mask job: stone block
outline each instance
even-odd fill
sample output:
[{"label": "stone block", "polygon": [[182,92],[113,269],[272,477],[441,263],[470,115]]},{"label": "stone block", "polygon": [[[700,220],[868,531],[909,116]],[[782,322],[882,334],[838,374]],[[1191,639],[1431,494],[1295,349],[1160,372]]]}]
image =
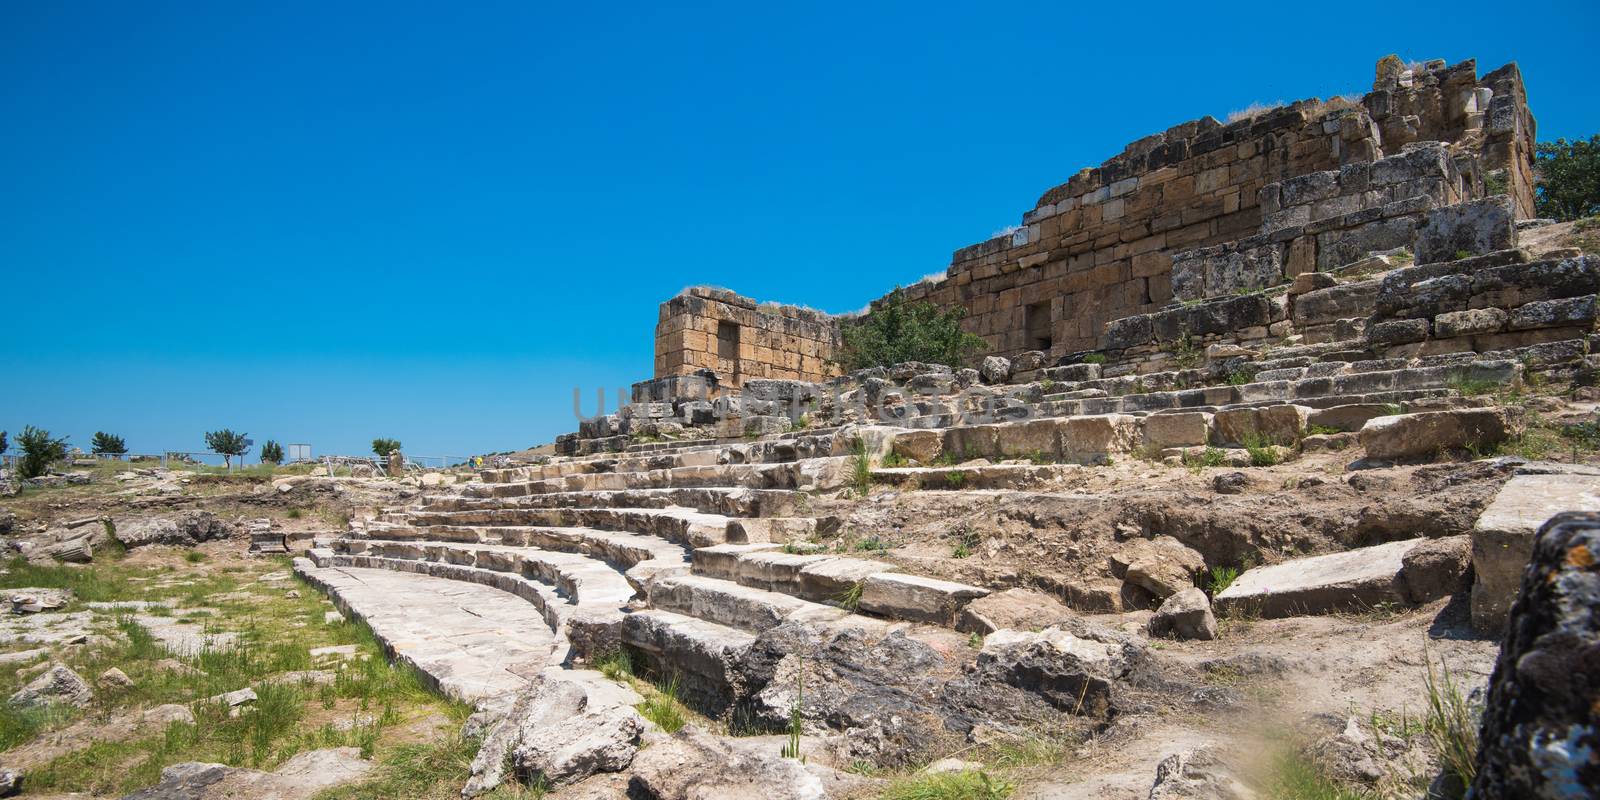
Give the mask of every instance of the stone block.
[{"label": "stone block", "polygon": [[1145,418],[1143,424],[1144,443],[1148,447],[1167,448],[1205,445],[1210,440],[1213,414],[1206,412],[1156,413]]},{"label": "stone block", "polygon": [[1587,296],[1540,301],[1528,303],[1513,310],[1509,318],[1509,328],[1514,331],[1530,329],[1592,324],[1595,318],[1596,296],[1592,294]]},{"label": "stone block", "polygon": [[1434,320],[1435,335],[1440,338],[1476,335],[1498,332],[1504,328],[1507,320],[1506,312],[1497,308],[1483,308],[1439,314]]},{"label": "stone block", "polygon": [[1474,627],[1481,633],[1493,635],[1501,634],[1533,549],[1535,534],[1550,518],[1564,511],[1600,511],[1600,477],[1564,474],[1516,475],[1506,482],[1475,523],[1472,532],[1472,564],[1475,577],[1471,601],[1471,614]]},{"label": "stone block", "polygon": [[1505,408],[1473,408],[1376,417],[1368,421],[1360,431],[1361,443],[1370,459],[1401,460],[1433,457],[1442,451],[1476,450],[1481,452],[1508,439],[1516,433],[1518,427]]},{"label": "stone block", "polygon": [[1229,444],[1240,445],[1253,441],[1283,445],[1294,445],[1304,436],[1312,408],[1293,404],[1284,404],[1264,407],[1227,409],[1216,413],[1214,420],[1213,440],[1218,444]]},{"label": "stone block", "polygon": [[1435,209],[1427,214],[1426,220],[1417,233],[1415,249],[1416,263],[1420,265],[1453,260],[1512,248],[1516,246],[1515,211],[1511,199],[1503,194],[1483,199]]},{"label": "stone block", "polygon": [[1393,408],[1383,404],[1348,404],[1314,410],[1308,418],[1308,427],[1331,428],[1341,432],[1357,432],[1371,419],[1389,414]]},{"label": "stone block", "polygon": [[1123,414],[1104,414],[1069,417],[1062,420],[1055,420],[1059,427],[1059,438],[1062,458],[1068,462],[1088,464],[1104,463],[1109,456],[1133,452],[1139,445],[1141,436],[1139,418]]},{"label": "stone block", "polygon": [[1060,454],[1059,419],[1038,419],[1023,422],[999,424],[994,426],[996,435],[997,451],[1001,457],[1012,458],[1040,455],[1054,458]]},{"label": "stone block", "polygon": [[1430,325],[1428,319],[1403,319],[1380,322],[1372,325],[1367,330],[1367,340],[1373,344],[1380,345],[1404,344],[1423,341],[1428,337]]},{"label": "stone block", "polygon": [[990,594],[989,589],[926,577],[893,573],[873,574],[864,580],[859,607],[862,611],[888,617],[953,627],[960,612],[969,601]]},{"label": "stone block", "polygon": [[[1215,598],[1216,607],[1226,614],[1256,614],[1270,618],[1347,611],[1368,611],[1384,605],[1409,605],[1413,603],[1406,557],[1415,549],[1428,543],[1429,539],[1419,538],[1366,547],[1339,553],[1296,559],[1248,570]],[[1439,563],[1415,558],[1419,571],[1415,580],[1424,596],[1433,587],[1448,584],[1450,579],[1439,577]]]},{"label": "stone block", "polygon": [[943,452],[951,455],[959,461],[981,458],[991,458],[998,455],[998,425],[978,425],[949,428],[943,434]]},{"label": "stone block", "polygon": [[900,457],[924,464],[931,463],[939,457],[943,449],[944,433],[936,430],[903,430],[895,434],[891,450]]}]

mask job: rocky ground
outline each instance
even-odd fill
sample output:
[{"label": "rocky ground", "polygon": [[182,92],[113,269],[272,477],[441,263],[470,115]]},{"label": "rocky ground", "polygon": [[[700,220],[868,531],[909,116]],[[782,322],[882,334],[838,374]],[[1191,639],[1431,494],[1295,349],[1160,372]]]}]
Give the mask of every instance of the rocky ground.
[{"label": "rocky ground", "polygon": [[[848,638],[820,623],[787,623],[757,637],[744,677],[766,688],[739,708],[707,712],[672,683],[626,662],[594,663],[589,670],[541,671],[552,643],[473,628],[472,616],[427,616],[445,603],[393,604],[421,647],[394,664],[369,630],[289,571],[287,558],[249,554],[252,533],[279,533],[295,548],[418,497],[421,482],[276,474],[221,475],[105,466],[0,500],[8,560],[0,579],[9,611],[0,623],[0,796],[165,798],[454,797],[468,783],[492,797],[883,797],[888,798],[1421,797],[1446,769],[1451,739],[1477,729],[1446,712],[1480,703],[1500,646],[1472,629],[1465,592],[1448,587],[1421,605],[1379,604],[1312,616],[1158,614],[1179,590],[1163,570],[1176,565],[1203,606],[1241,572],[1295,558],[1418,538],[1456,543],[1525,460],[1594,464],[1595,445],[1571,427],[1594,420],[1593,402],[1551,392],[1516,398],[1530,419],[1529,432],[1494,453],[1442,453],[1431,463],[1371,467],[1346,450],[1309,451],[1270,467],[1128,459],[1101,466],[1046,465],[1024,490],[944,489],[886,482],[860,497],[848,492],[814,495],[806,512],[826,522],[795,548],[851,552],[995,590],[954,630]],[[453,700],[502,678],[450,667],[451,680],[425,680],[408,668],[425,651],[458,666],[484,650],[519,653],[510,672],[532,682],[511,709]],[[840,719],[895,719],[864,740],[864,725],[800,725],[798,740],[779,734],[790,707]],[[501,777],[531,772],[595,776],[550,789]],[[439,592],[496,592],[437,580]],[[453,603],[460,610],[489,608],[492,598]],[[618,730],[639,744],[593,741]],[[357,590],[398,592],[375,580]],[[626,750],[621,773],[604,767]],[[797,745],[804,760],[779,757]],[[956,465],[979,475],[984,462]]]}]

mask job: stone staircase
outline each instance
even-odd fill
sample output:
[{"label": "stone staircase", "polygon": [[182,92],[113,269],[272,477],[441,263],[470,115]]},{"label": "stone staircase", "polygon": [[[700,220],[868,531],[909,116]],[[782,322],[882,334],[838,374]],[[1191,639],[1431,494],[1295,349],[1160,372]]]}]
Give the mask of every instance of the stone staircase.
[{"label": "stone staircase", "polygon": [[[1291,449],[1334,430],[1351,440],[1372,418],[1492,405],[1490,390],[1518,387],[1525,370],[1522,361],[1455,354],[1404,359],[1347,359],[1348,352],[1325,344],[1261,361],[1242,359],[1207,368],[1106,378],[1091,364],[1046,370],[1062,380],[1011,395],[998,421],[969,422],[957,409],[911,415],[895,424],[854,424],[725,442],[652,443],[634,450],[482,471],[481,480],[427,495],[414,507],[386,509],[332,541],[318,541],[296,568],[338,592],[336,575],[378,570],[479,584],[513,594],[534,606],[554,637],[549,664],[570,666],[595,661],[621,649],[651,671],[677,676],[685,696],[715,714],[739,695],[730,666],[745,657],[760,635],[790,621],[935,638],[964,628],[962,610],[991,589],[916,574],[904,566],[820,549],[814,542],[838,534],[838,520],[810,513],[811,497],[858,491],[857,459],[869,459],[871,482],[968,492],[1023,490],[1122,457],[1172,458],[1199,447],[1234,448],[1259,438]],[[905,465],[882,466],[887,457]]]}]

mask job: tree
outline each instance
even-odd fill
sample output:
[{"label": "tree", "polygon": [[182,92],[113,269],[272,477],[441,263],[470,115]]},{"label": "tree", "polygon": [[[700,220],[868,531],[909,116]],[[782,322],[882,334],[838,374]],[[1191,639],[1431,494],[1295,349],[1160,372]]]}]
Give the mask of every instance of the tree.
[{"label": "tree", "polygon": [[402,449],[400,440],[385,438],[377,438],[372,441],[372,449],[375,454],[380,457],[387,457],[391,452]]},{"label": "tree", "polygon": [[23,454],[19,464],[20,476],[26,479],[40,476],[46,473],[51,463],[64,459],[67,454],[67,437],[53,438],[48,431],[27,425],[18,436],[17,443]]},{"label": "tree", "polygon": [[1539,215],[1564,220],[1571,220],[1600,213],[1600,133],[1586,140],[1577,139],[1570,142],[1564,138],[1536,145],[1535,171],[1537,178],[1536,208]]},{"label": "tree", "polygon": [[121,437],[103,432],[97,432],[92,437],[91,444],[92,454],[122,455],[128,452],[124,441]]},{"label": "tree", "polygon": [[206,444],[215,452],[225,456],[225,466],[231,468],[231,458],[235,456],[242,456],[246,449],[245,441],[248,435],[244,433],[236,433],[228,429],[204,433]]},{"label": "tree", "polygon": [[842,346],[838,361],[850,370],[889,365],[910,361],[919,361],[958,366],[971,355],[988,347],[984,339],[961,329],[960,323],[966,312],[960,307],[943,310],[929,302],[908,302],[898,286],[879,306],[857,321],[846,323],[842,330]]},{"label": "tree", "polygon": [[0,431],[0,454],[3,454],[8,448],[7,431]]},{"label": "tree", "polygon": [[281,445],[273,440],[267,440],[262,444],[260,455],[262,463],[269,463],[275,465],[281,464],[285,458],[284,451]]}]

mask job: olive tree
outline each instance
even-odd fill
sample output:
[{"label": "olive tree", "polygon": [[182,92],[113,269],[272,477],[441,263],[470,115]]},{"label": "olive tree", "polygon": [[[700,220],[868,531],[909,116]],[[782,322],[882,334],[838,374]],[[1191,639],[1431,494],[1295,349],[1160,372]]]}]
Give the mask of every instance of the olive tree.
[{"label": "olive tree", "polygon": [[224,455],[225,461],[225,466],[231,468],[231,459],[235,456],[242,456],[246,449],[247,433],[236,433],[227,428],[212,432],[206,432],[204,436],[207,446],[214,452]]}]

